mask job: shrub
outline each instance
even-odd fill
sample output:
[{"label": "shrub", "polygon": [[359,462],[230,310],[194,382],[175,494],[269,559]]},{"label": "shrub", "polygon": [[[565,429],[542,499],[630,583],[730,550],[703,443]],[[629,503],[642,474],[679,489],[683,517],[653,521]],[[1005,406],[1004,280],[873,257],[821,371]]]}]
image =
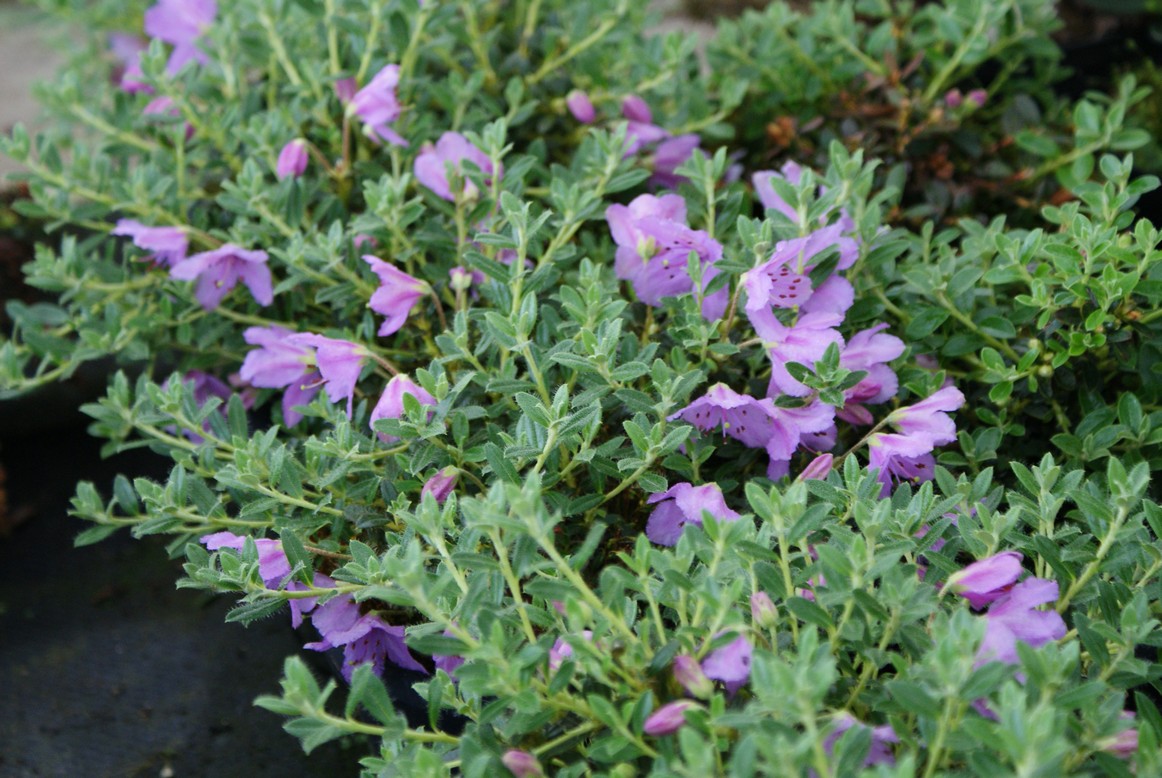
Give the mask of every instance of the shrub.
[{"label": "shrub", "polygon": [[[3,148],[29,166],[34,214],[90,230],[39,252],[26,275],[58,303],[9,306],[17,327],[0,352],[7,387],[26,390],[110,353],[138,372],[114,375],[105,398],[84,408],[110,451],[146,444],[174,461],[167,481],[116,479],[110,499],[81,483],[73,511],[92,524],[77,539],[90,544],[118,530],[170,536],[187,574],[179,585],[240,594],[230,619],[245,622],[285,610],[320,633],[310,649],[341,651],[347,701],[338,709],[299,658],[288,659],[281,695],[259,698],[307,748],[346,734],[372,737],[367,774],[731,774],[980,773],[1126,773],[1158,770],[1159,510],[1149,483],[1157,462],[1156,229],[1129,209],[1156,181],[1132,179],[1132,159],[1098,154],[1141,142],[1120,125],[1136,87],[1069,106],[1075,145],[1066,151],[1027,138],[1022,147],[1076,197],[1004,223],[991,196],[970,201],[993,218],[918,228],[898,219],[925,181],[905,164],[937,128],[924,122],[869,149],[894,155],[886,166],[824,121],[808,165],[749,170],[762,149],[734,158],[725,140],[753,142],[771,74],[733,70],[745,34],[764,44],[773,72],[811,50],[823,10],[783,40],[784,7],[720,31],[702,73],[687,37],[648,37],[628,3],[529,1],[512,12],[486,3],[324,2],[184,6],[203,13],[202,26],[165,28],[116,83],[93,82],[91,54],[45,93],[48,103],[77,125],[32,141],[18,130]],[[1002,54],[1040,74],[1053,58],[1040,8],[998,1],[980,12],[1013,34],[992,43],[960,4],[916,14],[906,44],[935,52],[882,94],[941,93]],[[888,21],[869,26],[848,6],[830,6],[829,45],[853,62],[815,59],[838,90],[896,51]],[[380,678],[398,667],[418,671],[427,715],[403,716]],[[1015,105],[1032,79],[990,83],[990,104]],[[808,83],[782,98],[806,113],[832,99]],[[86,19],[119,19],[120,4],[95,4]],[[175,9],[165,1],[145,12],[149,21]]]}]

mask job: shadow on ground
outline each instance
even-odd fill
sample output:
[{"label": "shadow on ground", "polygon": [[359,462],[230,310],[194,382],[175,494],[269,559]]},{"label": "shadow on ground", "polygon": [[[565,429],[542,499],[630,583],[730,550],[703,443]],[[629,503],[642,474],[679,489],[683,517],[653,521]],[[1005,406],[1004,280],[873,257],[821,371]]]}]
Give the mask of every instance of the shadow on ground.
[{"label": "shadow on ground", "polygon": [[300,650],[284,612],[247,628],[222,621],[231,601],[195,591],[174,589],[181,565],[166,558],[162,539],[135,541],[122,532],[97,545],[75,550],[71,541],[84,525],[66,514],[76,480],[89,479],[107,492],[114,474],[165,476],[161,460],[143,451],[105,461],[99,460],[98,442],[85,435],[79,416],[71,426],[30,437],[11,437],[0,442],[10,517],[25,519],[0,540],[0,777],[17,778],[36,776],[245,778],[354,777],[365,742],[330,743],[305,757],[294,738],[280,730],[283,718],[252,706],[255,696],[277,692],[283,658]]}]

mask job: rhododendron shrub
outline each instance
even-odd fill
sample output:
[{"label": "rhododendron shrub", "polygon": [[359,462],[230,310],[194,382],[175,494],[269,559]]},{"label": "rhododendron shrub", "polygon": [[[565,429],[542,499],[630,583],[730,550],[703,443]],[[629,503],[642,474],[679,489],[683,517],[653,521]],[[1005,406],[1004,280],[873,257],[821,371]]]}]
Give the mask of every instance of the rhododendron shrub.
[{"label": "rhododendron shrub", "polygon": [[[328,2],[154,5],[141,32],[152,41],[108,53],[109,79],[65,74],[56,99],[87,129],[64,142],[65,126],[33,144],[18,130],[4,147],[29,166],[33,211],[89,231],[42,252],[26,273],[57,302],[11,308],[18,327],[0,349],[5,387],[28,389],[108,354],[130,365],[86,411],[111,450],[146,444],[174,462],[169,479],[79,485],[73,511],[89,523],[77,542],[92,543],[119,529],[171,536],[191,587],[233,594],[231,620],[280,619],[307,632],[305,649],[335,655],[337,677],[322,686],[298,656],[287,660],[281,693],[260,698],[307,747],[349,736],[366,775],[856,774],[864,766],[898,774],[1147,774],[1158,766],[1160,508],[1152,498],[1157,389],[1144,338],[1155,324],[1157,230],[1133,219],[1129,162],[1110,156],[1070,184],[1080,201],[1045,211],[1039,233],[973,223],[912,230],[899,213],[907,168],[873,158],[854,139],[818,136],[821,153],[777,160],[736,145],[752,75],[700,71],[691,38],[646,35],[633,3]],[[1106,315],[1141,328],[1115,340],[1137,356],[1138,384],[1117,403],[1115,433],[1077,425],[1067,409],[1108,407],[1085,390],[1044,396],[1041,374],[1087,354]],[[1017,420],[1046,404],[1056,435],[1025,436]],[[387,690],[403,677],[426,704],[418,710]],[[940,327],[959,320],[976,349],[960,350]],[[1024,295],[1057,305],[1039,325]],[[1009,346],[1005,321],[1040,341]],[[1006,96],[961,97],[984,111]]]}]

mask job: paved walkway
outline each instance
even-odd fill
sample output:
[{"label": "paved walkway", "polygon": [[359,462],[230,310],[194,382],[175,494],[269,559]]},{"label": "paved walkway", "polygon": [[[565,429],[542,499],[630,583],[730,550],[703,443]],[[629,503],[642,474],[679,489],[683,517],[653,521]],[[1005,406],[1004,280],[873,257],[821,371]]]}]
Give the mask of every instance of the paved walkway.
[{"label": "paved walkway", "polygon": [[[0,131],[7,135],[15,123],[20,122],[32,128],[41,112],[31,93],[31,85],[51,78],[64,61],[58,45],[64,33],[63,28],[50,20],[41,12],[21,4],[0,0]],[[16,163],[0,154],[0,179],[19,168]]]}]

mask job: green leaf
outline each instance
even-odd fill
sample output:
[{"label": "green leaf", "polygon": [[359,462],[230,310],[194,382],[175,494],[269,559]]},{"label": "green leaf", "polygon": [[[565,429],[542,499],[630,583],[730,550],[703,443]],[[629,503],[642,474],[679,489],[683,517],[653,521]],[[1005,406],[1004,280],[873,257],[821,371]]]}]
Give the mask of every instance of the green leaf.
[{"label": "green leaf", "polygon": [[920,340],[930,335],[946,321],[950,315],[948,311],[940,308],[928,307],[920,310],[910,321],[905,330],[906,337],[913,340]]}]

